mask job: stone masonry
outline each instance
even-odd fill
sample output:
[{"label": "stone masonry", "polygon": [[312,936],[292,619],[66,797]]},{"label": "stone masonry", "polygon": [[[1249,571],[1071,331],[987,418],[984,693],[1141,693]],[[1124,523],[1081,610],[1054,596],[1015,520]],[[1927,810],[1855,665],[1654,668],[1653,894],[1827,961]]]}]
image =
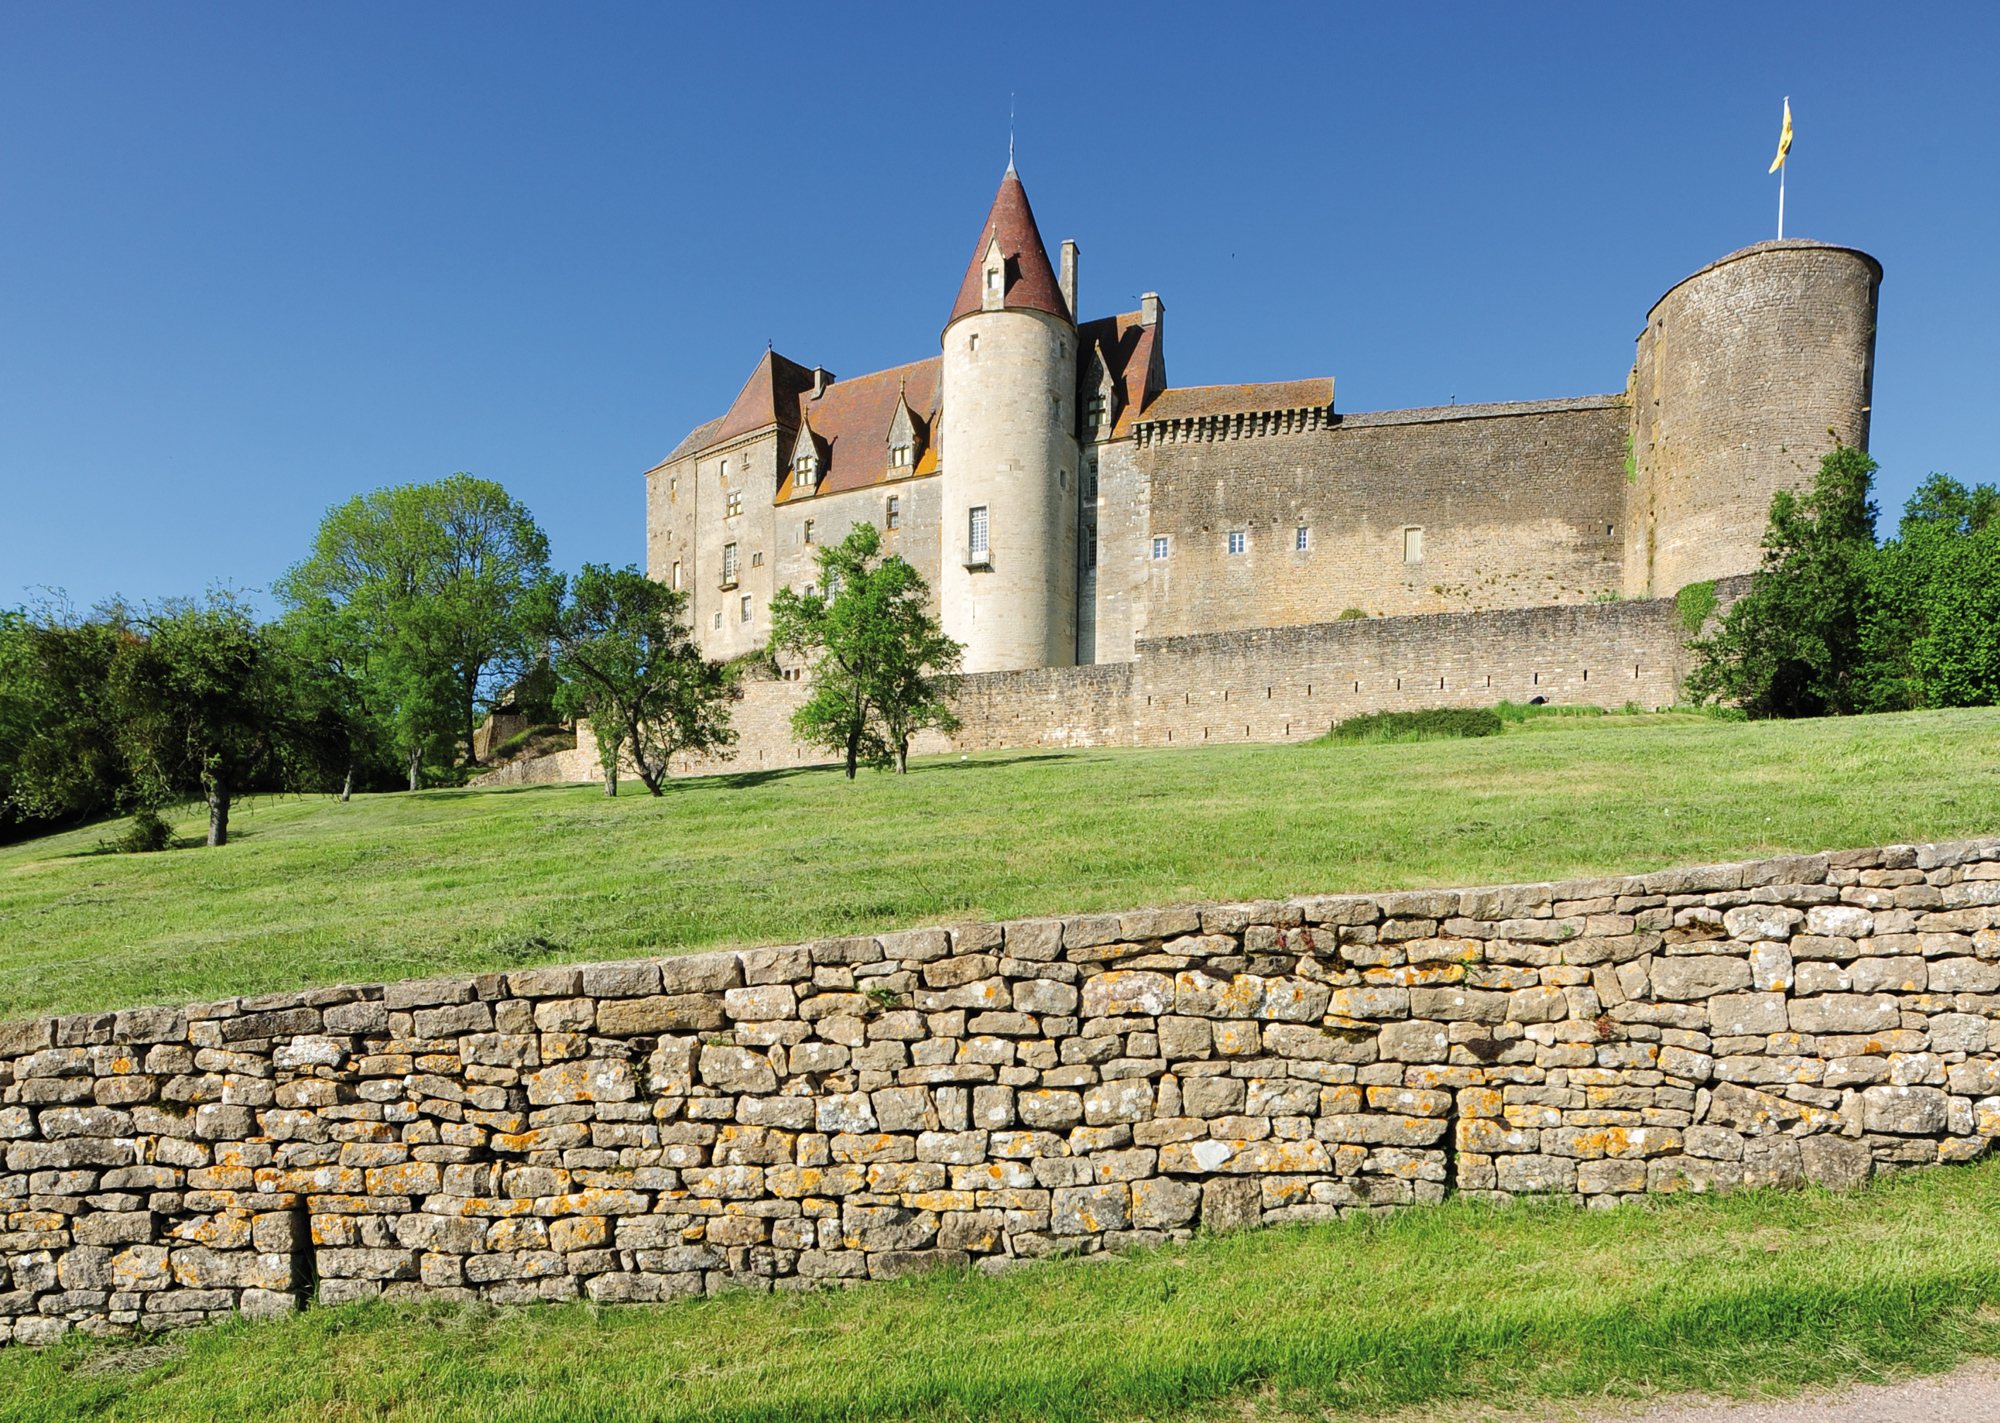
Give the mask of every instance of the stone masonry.
[{"label": "stone masonry", "polygon": [[555,967],[0,1025],[0,1339],[41,1344],[73,1328],[120,1333],[365,1297],[622,1301],[856,1281],[942,1263],[981,1266],[1441,1200],[1447,1194],[1565,1196],[1604,1206],[1641,1194],[1867,1180],[1871,1173],[1978,1157],[2000,1133],[2000,840],[1832,853],[1565,883],[1335,896],[939,928],[690,957]]}]

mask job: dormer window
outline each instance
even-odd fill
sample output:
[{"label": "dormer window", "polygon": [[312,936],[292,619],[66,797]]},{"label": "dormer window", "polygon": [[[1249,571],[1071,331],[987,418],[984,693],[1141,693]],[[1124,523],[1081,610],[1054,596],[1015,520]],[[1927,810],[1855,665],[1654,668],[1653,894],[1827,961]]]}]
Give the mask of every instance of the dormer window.
[{"label": "dormer window", "polygon": [[908,444],[898,444],[891,447],[890,452],[890,464],[892,468],[909,468],[912,464],[912,447]]},{"label": "dormer window", "polygon": [[816,482],[818,460],[814,455],[808,452],[802,452],[795,458],[793,469],[795,484],[802,489],[810,489]]},{"label": "dormer window", "polygon": [[997,266],[988,268],[986,272],[986,290],[990,293],[999,293],[1002,288],[1002,270]]},{"label": "dormer window", "polygon": [[1086,424],[1092,430],[1098,429],[1104,424],[1107,404],[1105,397],[1101,395],[1094,395],[1088,399],[1086,406]]}]

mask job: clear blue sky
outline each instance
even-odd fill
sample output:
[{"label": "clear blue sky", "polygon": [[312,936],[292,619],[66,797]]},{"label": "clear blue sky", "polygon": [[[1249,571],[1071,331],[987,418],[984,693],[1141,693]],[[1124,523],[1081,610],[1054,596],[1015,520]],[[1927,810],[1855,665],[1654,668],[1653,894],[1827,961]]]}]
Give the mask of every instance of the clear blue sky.
[{"label": "clear blue sky", "polygon": [[1170,378],[1183,384],[1334,374],[1344,410],[1618,390],[1648,305],[1691,269],[1774,231],[1776,180],[1765,175],[1786,93],[1796,114],[1787,233],[1861,246],[1885,263],[1873,437],[1890,515],[1927,470],[1993,479],[2000,312],[1999,6],[1806,5],[1012,5],[15,4],[0,8],[0,606],[55,584],[81,602],[266,585],[302,553],[323,509],[359,491],[466,470],[503,481],[543,522],[560,563],[642,561],[642,474],[694,424],[722,410],[765,346],[851,374],[931,354],[1005,158],[1008,99],[1018,93],[1020,166],[1048,240],[1079,239],[1085,315],[1129,308],[1149,288],[1166,300]]}]

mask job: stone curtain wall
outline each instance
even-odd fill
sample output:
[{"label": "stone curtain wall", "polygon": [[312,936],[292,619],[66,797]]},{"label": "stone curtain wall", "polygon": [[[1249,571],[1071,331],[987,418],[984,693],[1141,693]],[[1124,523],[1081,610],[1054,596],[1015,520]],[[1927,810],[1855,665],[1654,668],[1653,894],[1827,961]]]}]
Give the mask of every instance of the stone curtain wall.
[{"label": "stone curtain wall", "polygon": [[1554,1193],[1604,1205],[1635,1194],[1814,1181],[1849,1186],[1876,1171],[1972,1159],[2000,1132],[2000,838],[1978,843],[1846,852],[1570,883],[1316,898],[913,931],[687,958],[562,967],[43,1020],[0,1026],[0,1338],[41,1343],[70,1329],[154,1328],[366,1296],[620,1301],[875,1278],[930,1264],[1004,1262],[1472,1194]]}]

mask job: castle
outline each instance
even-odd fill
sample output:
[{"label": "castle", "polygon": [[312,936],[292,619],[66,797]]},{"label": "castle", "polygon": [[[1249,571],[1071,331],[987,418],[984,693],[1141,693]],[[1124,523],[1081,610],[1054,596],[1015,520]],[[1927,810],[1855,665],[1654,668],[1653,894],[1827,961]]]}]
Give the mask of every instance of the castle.
[{"label": "castle", "polygon": [[1772,492],[1806,485],[1832,437],[1867,443],[1879,263],[1855,249],[1794,240],[1761,243],[1726,256],[1677,284],[1651,308],[1622,392],[1563,399],[1361,413],[1337,410],[1332,379],[1178,388],[1167,383],[1163,302],[1149,293],[1136,311],[1079,322],[1078,245],[1065,240],[1052,264],[1020,177],[1010,160],[946,319],[938,355],[848,380],[767,352],[724,414],[697,427],[648,474],[648,571],[688,592],[696,633],[707,655],[726,659],[763,645],[773,590],[813,584],[815,550],[865,520],[924,576],[970,673],[1132,661],[1142,640],[1439,612],[1473,612],[1668,596],[1690,583],[1754,570]]}]

